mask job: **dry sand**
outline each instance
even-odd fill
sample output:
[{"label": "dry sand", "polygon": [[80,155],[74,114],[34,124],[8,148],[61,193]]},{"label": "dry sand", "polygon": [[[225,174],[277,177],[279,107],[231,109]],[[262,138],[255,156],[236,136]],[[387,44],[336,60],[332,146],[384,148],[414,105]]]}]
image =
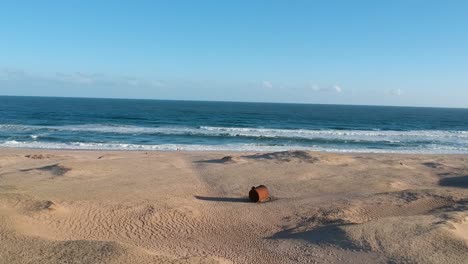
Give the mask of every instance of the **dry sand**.
[{"label": "dry sand", "polygon": [[[0,263],[445,263],[468,263],[468,156],[456,155],[437,156],[431,155],[332,154],[310,152],[248,153],[90,152],[0,149]],[[262,204],[249,203],[246,199],[250,186],[267,184],[273,197],[270,202]]]}]

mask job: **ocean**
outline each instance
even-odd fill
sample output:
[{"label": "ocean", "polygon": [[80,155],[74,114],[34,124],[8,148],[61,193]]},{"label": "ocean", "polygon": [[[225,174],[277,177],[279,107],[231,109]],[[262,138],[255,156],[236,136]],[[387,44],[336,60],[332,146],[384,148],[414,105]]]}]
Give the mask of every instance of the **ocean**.
[{"label": "ocean", "polygon": [[363,106],[296,104],[219,102],[148,100],[68,98],[28,97],[2,97],[0,99],[0,147],[51,149],[110,150],[154,150],[169,151],[178,150],[201,151],[262,151],[309,150],[339,152],[409,153],[468,153],[468,109]]}]

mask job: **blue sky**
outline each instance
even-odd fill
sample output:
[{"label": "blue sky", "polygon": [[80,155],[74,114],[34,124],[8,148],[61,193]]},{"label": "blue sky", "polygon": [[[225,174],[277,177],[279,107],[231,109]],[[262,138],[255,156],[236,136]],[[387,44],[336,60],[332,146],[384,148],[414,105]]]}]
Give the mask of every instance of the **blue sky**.
[{"label": "blue sky", "polygon": [[0,95],[17,95],[101,97],[241,101],[428,106],[468,107],[468,1],[279,1],[188,1],[0,1]]}]

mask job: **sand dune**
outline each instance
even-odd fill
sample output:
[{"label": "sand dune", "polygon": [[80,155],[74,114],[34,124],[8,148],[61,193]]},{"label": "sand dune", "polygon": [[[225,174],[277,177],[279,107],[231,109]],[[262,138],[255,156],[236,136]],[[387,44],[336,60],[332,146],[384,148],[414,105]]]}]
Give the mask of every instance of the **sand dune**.
[{"label": "sand dune", "polygon": [[[333,154],[296,151],[269,153],[90,152],[49,151],[0,149],[0,263],[465,263],[468,258],[468,215],[467,156],[437,156],[354,154]],[[273,198],[269,203],[255,204],[248,202],[247,195],[250,187],[265,183],[269,188]]]}]

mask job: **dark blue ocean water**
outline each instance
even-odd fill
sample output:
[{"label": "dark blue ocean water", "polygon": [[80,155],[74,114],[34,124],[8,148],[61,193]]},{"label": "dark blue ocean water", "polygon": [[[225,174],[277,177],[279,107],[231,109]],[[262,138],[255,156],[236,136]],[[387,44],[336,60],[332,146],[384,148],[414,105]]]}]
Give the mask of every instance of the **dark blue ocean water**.
[{"label": "dark blue ocean water", "polygon": [[143,100],[64,98],[18,97],[0,97],[0,147],[12,147],[66,149],[154,150],[232,150],[267,151],[299,149],[346,152],[450,153],[468,153],[468,109],[357,106],[256,103],[212,102]]}]

